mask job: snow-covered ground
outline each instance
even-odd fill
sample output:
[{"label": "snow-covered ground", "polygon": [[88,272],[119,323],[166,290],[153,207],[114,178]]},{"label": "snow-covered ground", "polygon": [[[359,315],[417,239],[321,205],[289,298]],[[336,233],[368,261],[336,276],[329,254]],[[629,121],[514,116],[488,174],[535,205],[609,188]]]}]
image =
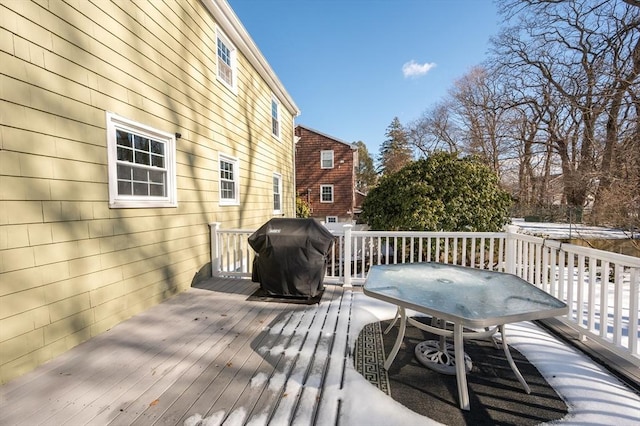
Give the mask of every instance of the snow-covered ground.
[{"label": "snow-covered ground", "polygon": [[517,226],[525,233],[531,235],[554,239],[579,239],[625,239],[630,238],[630,234],[619,229],[613,228],[590,226],[579,224],[557,223],[535,222],[525,222],[524,219],[514,218],[511,223]]}]

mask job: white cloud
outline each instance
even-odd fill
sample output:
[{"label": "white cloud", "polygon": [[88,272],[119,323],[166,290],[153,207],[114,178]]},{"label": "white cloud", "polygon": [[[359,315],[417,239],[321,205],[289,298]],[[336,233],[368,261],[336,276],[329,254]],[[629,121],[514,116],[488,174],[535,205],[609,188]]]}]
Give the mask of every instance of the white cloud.
[{"label": "white cloud", "polygon": [[420,64],[413,60],[411,60],[403,65],[402,70],[405,78],[417,77],[425,75],[433,68],[437,65],[434,63],[428,63]]}]

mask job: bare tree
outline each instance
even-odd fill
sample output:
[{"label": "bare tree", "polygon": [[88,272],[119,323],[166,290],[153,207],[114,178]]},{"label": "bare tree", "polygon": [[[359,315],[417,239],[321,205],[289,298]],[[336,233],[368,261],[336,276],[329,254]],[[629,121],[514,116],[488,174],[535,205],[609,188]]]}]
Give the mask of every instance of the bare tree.
[{"label": "bare tree", "polygon": [[550,144],[561,158],[567,204],[577,206],[584,206],[592,189],[603,177],[603,170],[611,170],[616,146],[620,138],[621,120],[629,120],[623,112],[630,88],[637,85],[637,73],[633,73],[632,65],[638,34],[638,9],[612,0],[559,2],[538,0],[510,1],[501,2],[503,15],[512,22],[493,42],[495,49],[494,59],[506,70],[516,70],[529,76],[526,83],[531,87],[546,87],[546,95],[538,100],[542,108],[551,107],[543,117]]},{"label": "bare tree", "polygon": [[426,157],[433,152],[442,150],[454,153],[459,151],[458,141],[460,138],[460,129],[457,123],[450,100],[445,100],[436,104],[431,108],[425,111],[419,119],[411,123],[407,127],[407,137],[409,142],[418,152]]}]

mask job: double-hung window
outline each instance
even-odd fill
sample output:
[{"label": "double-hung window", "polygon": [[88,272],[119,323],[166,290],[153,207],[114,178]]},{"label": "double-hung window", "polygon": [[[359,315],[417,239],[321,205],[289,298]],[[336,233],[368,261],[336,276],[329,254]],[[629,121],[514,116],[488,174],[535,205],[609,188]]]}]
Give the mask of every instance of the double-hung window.
[{"label": "double-hung window", "polygon": [[321,168],[324,169],[330,169],[334,167],[334,151],[332,150],[322,150],[321,153]]},{"label": "double-hung window", "polygon": [[271,110],[272,118],[272,134],[277,138],[281,137],[280,136],[280,128],[279,109],[279,105],[278,101],[274,98],[272,98]]},{"label": "double-hung window", "polygon": [[227,37],[221,32],[220,27],[217,30],[217,39],[216,43],[217,53],[217,78],[225,85],[235,92],[236,88],[237,73],[236,68],[236,50]]},{"label": "double-hung window", "polygon": [[221,154],[219,156],[219,205],[239,205],[239,180],[238,159]]},{"label": "double-hung window", "polygon": [[175,135],[158,130],[108,112],[106,117],[108,156],[109,190],[109,205],[113,208],[132,208],[177,207],[177,198],[175,170]]},{"label": "double-hung window", "polygon": [[274,173],[273,176],[273,214],[282,214],[282,177],[279,173]]},{"label": "double-hung window", "polygon": [[333,203],[334,199],[334,186],[332,185],[321,185],[320,188],[320,199],[321,203]]}]

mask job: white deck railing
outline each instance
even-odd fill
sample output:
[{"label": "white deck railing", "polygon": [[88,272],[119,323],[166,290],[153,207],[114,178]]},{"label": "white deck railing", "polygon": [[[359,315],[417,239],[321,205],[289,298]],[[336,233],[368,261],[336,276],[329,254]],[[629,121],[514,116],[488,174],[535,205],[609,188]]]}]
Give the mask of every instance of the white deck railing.
[{"label": "white deck railing", "polygon": [[[607,252],[518,233],[518,226],[508,226],[506,231],[497,233],[357,231],[347,224],[341,231],[334,231],[335,241],[327,260],[328,265],[325,279],[326,283],[339,283],[346,286],[363,284],[370,265],[433,261],[513,273],[565,302],[572,308],[570,314],[559,319],[577,332],[581,339],[592,339],[635,365],[640,366],[639,330],[640,282],[640,258]],[[212,272],[216,276],[251,277],[254,253],[248,244],[248,238],[255,230],[221,230],[219,224],[211,224]]]}]

